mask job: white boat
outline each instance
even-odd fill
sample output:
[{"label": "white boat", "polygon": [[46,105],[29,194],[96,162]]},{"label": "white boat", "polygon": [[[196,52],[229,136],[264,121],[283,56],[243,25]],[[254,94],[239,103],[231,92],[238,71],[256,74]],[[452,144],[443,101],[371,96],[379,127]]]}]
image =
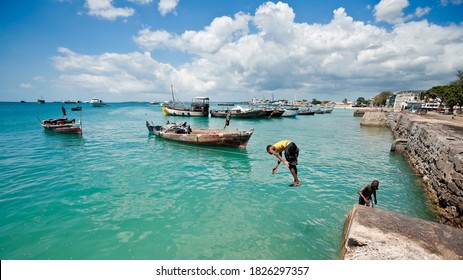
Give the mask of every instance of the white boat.
[{"label": "white boat", "polygon": [[289,107],[285,108],[281,108],[285,111],[284,112],[281,116],[282,117],[296,117],[298,113],[299,108],[295,107]]},{"label": "white boat", "polygon": [[201,116],[208,117],[209,113],[209,97],[194,97],[191,104],[190,108],[187,107],[182,103],[175,102],[173,87],[171,84],[172,94],[172,102],[168,104],[162,104],[162,110],[165,115],[182,116]]},{"label": "white boat", "polygon": [[185,106],[173,105],[164,105],[163,104],[162,109],[165,115],[184,116],[205,116],[207,117],[209,113],[209,98],[207,97],[195,97],[192,101],[190,109]]},{"label": "white boat", "polygon": [[91,103],[93,107],[101,107],[106,105],[102,100],[94,97],[94,98],[91,99],[90,103]]}]

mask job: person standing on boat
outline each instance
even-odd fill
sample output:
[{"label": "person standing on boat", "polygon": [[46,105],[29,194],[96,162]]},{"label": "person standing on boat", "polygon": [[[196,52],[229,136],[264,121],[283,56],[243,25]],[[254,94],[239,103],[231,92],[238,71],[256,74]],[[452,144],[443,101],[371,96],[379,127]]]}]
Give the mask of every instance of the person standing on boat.
[{"label": "person standing on boat", "polygon": [[361,205],[372,206],[371,201],[372,196],[373,194],[374,200],[374,204],[377,204],[376,191],[379,187],[379,181],[377,180],[373,180],[372,183],[366,185],[359,189],[358,193],[359,195],[359,204]]},{"label": "person standing on boat", "polygon": [[[272,174],[276,173],[278,166],[282,161],[288,167],[294,179],[293,183],[289,186],[300,186],[300,182],[297,175],[297,167],[298,161],[299,149],[295,143],[288,140],[282,140],[272,145],[268,145],[266,149],[269,154],[274,155],[278,158],[278,162],[272,170]],[[285,159],[283,159],[282,154],[283,150],[285,153]]]}]

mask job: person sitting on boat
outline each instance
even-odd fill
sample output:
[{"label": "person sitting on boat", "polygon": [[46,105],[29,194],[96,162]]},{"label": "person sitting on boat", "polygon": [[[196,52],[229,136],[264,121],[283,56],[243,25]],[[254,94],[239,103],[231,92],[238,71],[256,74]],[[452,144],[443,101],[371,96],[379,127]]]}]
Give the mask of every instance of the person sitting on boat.
[{"label": "person sitting on boat", "polygon": [[187,124],[187,122],[184,122],[182,125],[182,127],[184,130],[186,134],[190,134],[192,130],[191,131],[190,125]]},{"label": "person sitting on boat", "polygon": [[[293,183],[289,186],[300,186],[300,182],[297,175],[297,167],[298,161],[299,149],[295,143],[288,140],[282,140],[272,145],[268,145],[266,149],[269,154],[274,155],[278,158],[278,162],[272,170],[272,175],[276,172],[279,165],[282,161],[288,167],[294,179]],[[285,155],[286,161],[282,157],[282,152],[285,151]]]},{"label": "person sitting on boat", "polygon": [[178,134],[190,134],[191,130],[191,128],[187,124],[186,122],[181,125],[182,126],[177,126],[175,132]]}]

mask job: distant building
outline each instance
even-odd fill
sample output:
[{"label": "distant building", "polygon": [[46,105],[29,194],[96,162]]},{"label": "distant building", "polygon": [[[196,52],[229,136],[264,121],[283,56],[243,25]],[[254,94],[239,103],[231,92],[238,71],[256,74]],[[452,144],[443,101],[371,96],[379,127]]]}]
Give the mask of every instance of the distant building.
[{"label": "distant building", "polygon": [[410,90],[406,91],[401,91],[394,93],[395,94],[388,99],[387,104],[388,107],[392,107],[395,111],[399,111],[404,108],[406,108],[409,104],[414,103],[416,103],[420,101],[420,95],[424,92],[426,91],[422,90]]}]

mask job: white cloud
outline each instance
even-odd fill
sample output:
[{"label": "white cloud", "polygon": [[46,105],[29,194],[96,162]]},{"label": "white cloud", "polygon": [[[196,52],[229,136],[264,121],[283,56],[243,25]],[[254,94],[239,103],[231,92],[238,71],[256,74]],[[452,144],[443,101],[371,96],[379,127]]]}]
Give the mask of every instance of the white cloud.
[{"label": "white cloud", "polygon": [[118,8],[114,7],[111,0],[86,0],[86,5],[89,10],[88,15],[95,16],[101,18],[110,20],[114,20],[120,17],[125,18],[134,15],[135,11],[131,8]]},{"label": "white cloud", "polygon": [[238,100],[237,92],[248,92],[249,96],[240,98],[249,98],[254,95],[275,92],[278,98],[292,99],[295,92],[303,94],[302,98],[324,98],[319,95],[332,96],[337,99],[350,94],[368,97],[385,90],[426,89],[438,84],[444,84],[453,79],[455,70],[463,68],[463,25],[438,26],[425,20],[408,22],[392,26],[389,30],[355,20],[342,8],[336,9],[330,22],[326,24],[296,23],[294,11],[286,4],[269,2],[260,6],[253,15],[239,13],[232,17],[218,17],[202,30],[188,30],[181,34],[170,33],[165,30],[142,29],[133,40],[148,52],[167,48],[171,52],[183,52],[191,55],[190,61],[176,67],[158,62],[147,52],[143,53],[137,52],[126,54],[107,53],[92,56],[73,52],[65,48],[59,49],[59,55],[54,58],[56,68],[62,72],[61,82],[70,84],[75,88],[83,87],[94,92],[110,92],[114,94],[135,94],[139,92],[169,92],[169,87],[172,83],[178,91],[195,95],[199,93],[207,95],[216,100]]},{"label": "white cloud", "polygon": [[153,0],[128,0],[131,2],[143,5],[149,4],[153,2]]},{"label": "white cloud", "polygon": [[171,12],[175,12],[176,7],[178,4],[180,0],[159,0],[158,7],[158,11],[162,14],[160,15],[165,15]]},{"label": "white cloud", "polygon": [[86,55],[76,53],[66,48],[59,48],[58,51],[61,55],[53,57],[54,64],[56,68],[64,73],[60,77],[60,82],[72,85],[73,87],[86,89],[95,92],[117,94],[115,95],[124,94],[143,93],[161,91],[165,87],[165,92],[169,92],[167,84],[174,82],[183,88],[190,88],[195,91],[203,91],[207,82],[203,82],[183,69],[178,70],[167,64],[159,63],[152,59],[149,53],[141,53],[137,52],[125,54],[110,53],[106,53],[99,55]]},{"label": "white cloud", "polygon": [[35,81],[40,82],[46,82],[46,79],[42,76],[38,75],[40,76],[36,76],[32,79]]},{"label": "white cloud", "polygon": [[408,0],[381,0],[374,8],[374,14],[377,21],[384,21],[392,24],[396,24],[404,22],[404,18],[403,9],[409,6]]},{"label": "white cloud", "polygon": [[182,35],[171,34],[164,30],[158,30],[152,31],[148,28],[141,29],[137,36],[133,38],[135,42],[146,50],[150,51],[157,48],[173,48],[192,53],[213,53],[221,49],[224,45],[233,41],[248,33],[248,24],[250,16],[240,13],[235,15],[234,19],[225,16],[217,18],[215,18],[211,24],[200,31],[185,31]]},{"label": "white cloud", "polygon": [[34,87],[29,83],[21,83],[20,86],[20,88],[26,89],[30,89]]},{"label": "white cloud", "polygon": [[461,5],[463,2],[463,0],[441,0],[440,2],[442,6],[447,6],[449,3],[453,5]]},{"label": "white cloud", "polygon": [[425,15],[429,14],[429,13],[431,10],[431,8],[427,7],[423,8],[419,7],[417,7],[415,11],[415,16],[419,18],[424,16]]}]

